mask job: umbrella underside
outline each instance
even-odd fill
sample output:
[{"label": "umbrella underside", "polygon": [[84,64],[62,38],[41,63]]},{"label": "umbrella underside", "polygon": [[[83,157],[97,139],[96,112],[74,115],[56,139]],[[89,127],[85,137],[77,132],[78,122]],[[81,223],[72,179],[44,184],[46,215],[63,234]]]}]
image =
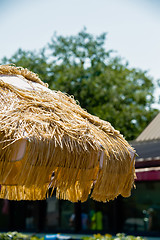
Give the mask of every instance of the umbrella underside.
[{"label": "umbrella underside", "polygon": [[120,194],[125,197],[129,196],[134,182],[135,171],[134,166],[134,158],[135,152],[119,132],[114,129],[109,123],[91,115],[81,108],[72,97],[60,92],[52,91],[46,87],[44,83],[34,74],[25,69],[8,66],[0,66],[0,173],[0,182],[1,186],[0,197],[12,200],[41,200],[52,194],[55,188],[57,198],[69,200],[73,202],[80,201],[86,201],[89,195],[95,200],[104,202],[115,198]]}]

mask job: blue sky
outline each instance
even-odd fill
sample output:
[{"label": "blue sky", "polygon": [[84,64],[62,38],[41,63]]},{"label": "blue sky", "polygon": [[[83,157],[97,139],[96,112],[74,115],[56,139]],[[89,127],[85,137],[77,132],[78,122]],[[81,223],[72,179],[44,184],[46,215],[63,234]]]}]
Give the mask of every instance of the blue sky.
[{"label": "blue sky", "polygon": [[[155,79],[160,78],[160,1],[156,0],[73,0],[0,0],[0,59],[5,56],[10,57],[19,48],[26,50],[37,50],[41,48],[49,42],[54,32],[57,31],[57,34],[67,35],[76,34],[86,26],[88,32],[98,35],[103,32],[108,32],[107,36],[106,49],[113,49],[117,51],[117,54],[129,61],[131,67],[137,67],[145,70],[149,70],[149,74]],[[157,87],[156,96],[160,93],[160,91]]]}]

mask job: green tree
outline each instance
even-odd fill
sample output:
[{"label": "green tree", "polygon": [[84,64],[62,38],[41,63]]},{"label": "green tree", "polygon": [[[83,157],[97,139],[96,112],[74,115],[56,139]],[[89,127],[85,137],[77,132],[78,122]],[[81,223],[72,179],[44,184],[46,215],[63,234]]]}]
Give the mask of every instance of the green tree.
[{"label": "green tree", "polygon": [[60,90],[74,96],[80,103],[80,105],[92,114],[96,115],[103,119],[108,121],[125,136],[128,140],[135,139],[157,112],[157,110],[152,108],[152,103],[154,103],[153,93],[154,89],[153,80],[147,76],[147,72],[142,71],[138,69],[129,68],[128,64],[119,57],[113,57],[112,51],[106,51],[105,46],[106,38],[106,34],[102,34],[98,36],[94,36],[90,34],[84,29],[75,36],[69,36],[67,37],[54,35],[47,47],[36,53],[29,51],[18,50],[15,55],[8,59],[4,58],[2,61],[3,64],[13,63],[19,66],[26,67],[39,74],[42,80],[49,83],[50,88],[57,90]]}]

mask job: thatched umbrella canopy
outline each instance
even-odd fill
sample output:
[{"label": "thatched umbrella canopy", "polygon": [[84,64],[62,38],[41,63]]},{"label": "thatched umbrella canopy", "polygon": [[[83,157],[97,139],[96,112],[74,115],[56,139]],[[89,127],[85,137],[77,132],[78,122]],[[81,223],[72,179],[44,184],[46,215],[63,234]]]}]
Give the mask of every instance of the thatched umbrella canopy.
[{"label": "thatched umbrella canopy", "polygon": [[36,200],[45,199],[50,188],[52,188],[52,194],[54,189],[56,189],[56,196],[61,199],[66,199],[75,202],[79,200],[86,201],[90,192],[92,198],[98,201],[108,201],[115,198],[120,194],[125,197],[129,196],[132,187],[134,183],[134,158],[135,152],[119,132],[114,129],[111,124],[92,115],[80,107],[72,97],[60,92],[50,90],[45,83],[41,81],[37,75],[23,68],[18,68],[11,66],[1,65],[0,68],[0,181],[1,187],[0,198],[4,198],[12,200]]}]

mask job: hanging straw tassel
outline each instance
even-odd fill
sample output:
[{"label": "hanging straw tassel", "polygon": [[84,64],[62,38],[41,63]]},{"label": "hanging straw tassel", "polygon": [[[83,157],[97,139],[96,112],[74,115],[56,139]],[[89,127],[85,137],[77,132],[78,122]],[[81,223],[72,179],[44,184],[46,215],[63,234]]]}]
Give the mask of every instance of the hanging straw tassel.
[{"label": "hanging straw tassel", "polygon": [[[56,189],[56,196],[61,199],[66,199],[74,202],[79,201],[86,201],[90,193],[93,199],[99,201],[108,201],[115,198],[120,194],[125,197],[130,195],[131,189],[134,183],[134,158],[135,152],[119,132],[114,129],[111,124],[89,114],[78,105],[74,99],[63,93],[49,90],[37,75],[25,69],[12,66],[0,66],[0,172],[0,181],[1,187],[0,198],[6,198],[12,200],[36,200],[45,199],[49,192],[49,188],[52,188],[51,196],[53,194],[53,190]],[[28,85],[28,90],[24,88],[20,88],[12,83],[13,76]],[[5,80],[6,75],[8,77],[6,82]],[[130,154],[133,153],[133,158]]]}]

